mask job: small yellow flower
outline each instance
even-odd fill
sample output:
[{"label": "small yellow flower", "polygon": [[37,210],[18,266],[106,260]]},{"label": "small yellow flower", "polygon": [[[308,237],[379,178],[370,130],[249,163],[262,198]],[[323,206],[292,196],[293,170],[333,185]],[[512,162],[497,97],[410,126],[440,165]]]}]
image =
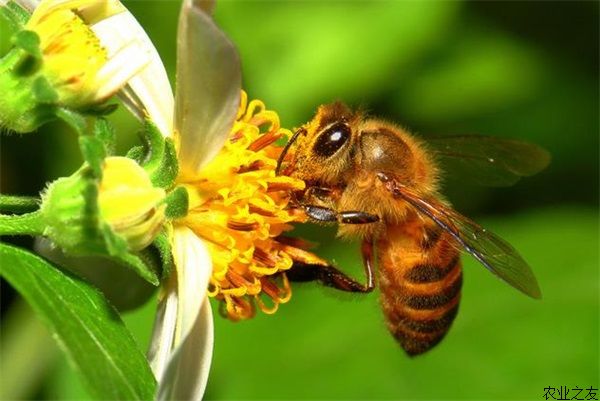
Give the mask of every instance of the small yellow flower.
[{"label": "small yellow flower", "polygon": [[111,54],[94,31],[93,25],[113,25],[114,17],[126,11],[120,2],[116,0],[97,1],[93,0],[43,0],[35,9],[25,28],[38,34],[40,41],[40,49],[42,53],[42,73],[59,95],[59,104],[76,108],[101,102],[118,91],[126,82],[149,62],[149,57],[134,40],[128,39],[120,43],[120,51]]},{"label": "small yellow flower", "polygon": [[[129,107],[140,106],[151,112],[155,111],[151,103],[144,100],[170,90],[170,86],[159,57],[146,34],[135,19],[118,0],[14,0],[9,3],[16,3],[32,13],[26,25],[13,36],[14,46],[0,61],[0,91],[3,95],[0,99],[0,125],[20,133],[32,132],[43,124],[56,118],[62,108],[86,110],[100,105],[119,91]],[[140,89],[140,82],[148,73],[158,78],[155,82]],[[162,129],[171,125],[171,121],[158,121],[154,123]],[[7,0],[0,0],[0,7],[9,7]],[[142,94],[142,99],[131,94],[135,91]]]}]

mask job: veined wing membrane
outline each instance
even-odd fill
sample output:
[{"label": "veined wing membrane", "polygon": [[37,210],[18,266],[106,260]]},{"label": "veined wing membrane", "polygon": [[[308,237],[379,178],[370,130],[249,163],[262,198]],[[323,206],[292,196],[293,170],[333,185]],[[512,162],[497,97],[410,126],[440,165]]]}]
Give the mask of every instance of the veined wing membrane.
[{"label": "veined wing membrane", "polygon": [[515,140],[496,137],[472,135],[437,137],[426,139],[429,146],[442,166],[444,171],[455,173],[462,179],[468,179],[476,183],[488,186],[510,186],[517,182],[521,177],[530,176],[542,170],[549,164],[550,156],[546,150],[534,144]]},{"label": "veined wing membrane", "polygon": [[430,218],[439,226],[450,234],[463,249],[474,257],[490,271],[509,284],[525,294],[534,298],[541,298],[541,292],[536,279],[530,267],[515,249],[508,243],[489,231],[436,200],[432,199],[423,199],[412,191],[392,180],[386,182],[387,189],[396,197],[403,199],[412,205],[420,213]]}]

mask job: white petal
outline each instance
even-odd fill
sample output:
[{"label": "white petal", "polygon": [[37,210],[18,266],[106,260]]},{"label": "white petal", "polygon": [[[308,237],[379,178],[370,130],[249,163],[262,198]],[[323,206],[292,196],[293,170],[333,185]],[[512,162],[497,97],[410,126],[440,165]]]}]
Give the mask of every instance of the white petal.
[{"label": "white petal", "polygon": [[175,335],[175,328],[177,320],[177,305],[178,301],[177,282],[176,275],[172,274],[166,286],[162,290],[155,318],[154,327],[151,341],[147,355],[151,367],[158,381],[163,375],[170,357],[173,345],[173,339]]},{"label": "white petal", "polygon": [[185,176],[193,176],[208,161],[213,158],[222,146],[231,128],[238,110],[241,85],[241,75],[239,58],[236,49],[226,36],[214,23],[211,17],[200,8],[193,5],[188,1],[184,3],[179,22],[177,56],[177,78],[175,119],[176,129],[180,136],[179,156],[181,173]]},{"label": "white petal", "polygon": [[214,341],[214,333],[213,320],[210,303],[206,300],[189,334],[172,356],[172,361],[169,365],[159,385],[157,400],[201,400],[208,380]]},{"label": "white petal", "polygon": [[179,227],[174,230],[173,253],[176,271],[171,276],[160,301],[151,344],[148,356],[153,370],[159,382],[158,394],[160,399],[201,399],[207,380],[212,356],[213,338],[213,327],[210,306],[206,296],[207,288],[212,269],[210,256],[204,244],[188,228]]},{"label": "white petal", "polygon": [[142,47],[132,44],[122,48],[117,53],[110,57],[106,64],[98,72],[96,80],[102,84],[96,96],[99,99],[105,99],[111,96],[126,85],[134,76],[142,71],[150,62],[150,56]]},{"label": "white petal", "polygon": [[211,15],[213,11],[215,6],[215,0],[185,0],[185,2],[189,5],[197,7],[201,9],[205,12]]},{"label": "white petal", "polygon": [[121,93],[126,105],[140,120],[148,116],[165,136],[172,135],[174,101],[172,91],[165,68],[156,49],[144,30],[130,12],[123,12],[105,19],[93,25],[92,29],[99,38],[103,46],[107,49],[109,56],[117,53],[124,47],[134,44],[148,58],[149,63],[129,81],[127,86]]},{"label": "white petal", "polygon": [[173,255],[176,268],[178,285],[178,291],[180,295],[180,299],[178,311],[178,326],[181,330],[176,333],[175,343],[183,339],[187,334],[196,320],[196,315],[199,313],[201,304],[205,301],[210,277],[212,273],[212,263],[210,255],[204,243],[187,227],[177,227],[174,231]]}]

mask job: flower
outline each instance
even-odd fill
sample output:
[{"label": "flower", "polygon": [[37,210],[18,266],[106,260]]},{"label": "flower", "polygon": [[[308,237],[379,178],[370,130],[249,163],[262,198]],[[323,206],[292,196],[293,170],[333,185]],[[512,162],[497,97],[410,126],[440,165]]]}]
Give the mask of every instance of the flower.
[{"label": "flower", "polygon": [[[18,132],[30,132],[56,116],[56,107],[64,107],[81,110],[101,104],[124,87],[129,81],[134,87],[140,79],[134,77],[146,68],[151,73],[157,68],[163,68],[160,62],[156,62],[158,55],[143,30],[122,4],[116,0],[18,0],[17,5],[33,13],[14,38],[15,48],[1,61],[0,68],[3,72],[0,87],[6,95],[0,103],[0,123]],[[153,84],[163,90],[165,80]],[[13,2],[2,1],[2,7],[9,7]],[[170,122],[155,122],[163,126]]]},{"label": "flower", "polygon": [[161,290],[160,300],[149,357],[154,371],[159,379],[159,399],[200,399],[205,388],[212,353],[213,337],[212,313],[206,294],[220,300],[223,314],[233,320],[247,319],[254,314],[256,307],[267,313],[273,313],[280,304],[288,301],[291,293],[285,272],[295,261],[323,265],[327,263],[304,249],[300,241],[283,238],[282,234],[293,227],[289,223],[305,221],[304,213],[289,206],[290,192],[304,188],[304,182],[293,178],[276,176],[275,169],[281,148],[275,142],[290,135],[289,131],[281,128],[277,114],[265,108],[262,102],[255,100],[249,102],[241,87],[239,60],[235,48],[213,22],[205,2],[184,1],[179,21],[177,58],[177,88],[173,111],[170,93],[154,99],[159,115],[142,108],[137,114],[159,121],[175,120],[173,128],[162,132],[176,142],[180,171],[175,185],[187,189],[189,197],[188,214],[173,221],[172,249],[175,265],[175,272]]},{"label": "flower", "polygon": [[51,85],[58,92],[60,104],[78,107],[101,102],[116,92],[139,70],[145,65],[148,60],[133,43],[122,43],[123,48],[109,57],[109,53],[92,30],[90,22],[99,23],[125,10],[118,1],[107,1],[103,3],[87,1],[53,1],[43,0],[35,9],[24,29],[36,32],[39,38],[39,45],[42,56],[42,70]]},{"label": "flower", "polygon": [[235,121],[222,148],[217,155],[193,176],[185,176],[180,179],[180,185],[184,185],[191,195],[188,215],[175,222],[176,226],[188,227],[198,237],[203,239],[213,262],[213,270],[209,282],[209,295],[223,301],[223,314],[233,320],[247,319],[254,315],[256,306],[266,313],[274,313],[280,304],[288,301],[292,295],[285,272],[292,267],[294,260],[308,261],[313,255],[296,246],[298,242],[279,236],[293,227],[288,223],[304,221],[304,215],[300,210],[288,207],[290,191],[304,189],[304,182],[293,178],[275,175],[276,161],[282,147],[275,145],[276,140],[290,135],[289,131],[280,128],[277,114],[267,109],[261,101],[255,100],[248,103],[246,94],[242,92],[241,104]]}]

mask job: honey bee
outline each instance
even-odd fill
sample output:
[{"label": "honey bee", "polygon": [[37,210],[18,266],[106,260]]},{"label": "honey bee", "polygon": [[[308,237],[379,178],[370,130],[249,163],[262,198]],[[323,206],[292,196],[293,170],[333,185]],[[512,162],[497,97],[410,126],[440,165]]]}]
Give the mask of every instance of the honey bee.
[{"label": "honey bee", "polygon": [[498,277],[530,297],[541,298],[541,292],[535,277],[527,263],[510,244],[453,210],[439,192],[440,165],[454,163],[467,169],[470,178],[492,185],[510,185],[521,177],[535,174],[549,163],[549,153],[535,145],[513,140],[479,136],[457,136],[441,138],[426,143],[393,124],[354,112],[340,102],[320,106],[314,118],[297,130],[281,152],[276,172],[304,180],[307,188],[293,195],[294,201],[313,221],[339,223],[338,236],[360,239],[366,282],[361,284],[331,265],[296,263],[288,274],[289,279],[300,281],[318,281],[324,285],[351,292],[370,292],[375,288],[374,258],[378,266],[378,282],[381,292],[381,304],[389,330],[409,356],[425,353],[440,342],[448,331],[458,311],[462,281],[460,251],[466,251]]}]

